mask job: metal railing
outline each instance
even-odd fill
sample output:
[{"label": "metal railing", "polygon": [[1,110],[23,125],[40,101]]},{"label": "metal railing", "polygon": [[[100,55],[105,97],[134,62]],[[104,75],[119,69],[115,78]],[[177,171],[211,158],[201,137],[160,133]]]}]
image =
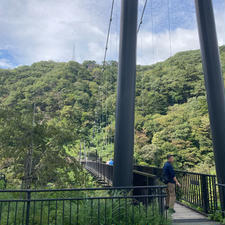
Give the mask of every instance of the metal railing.
[{"label": "metal railing", "polygon": [[0,189],[5,189],[7,185],[7,180],[5,174],[1,173],[0,174]]},{"label": "metal railing", "polygon": [[[199,173],[189,172],[185,171],[175,170],[176,176],[181,184],[181,188],[177,189],[177,199],[185,204],[186,202],[189,206],[193,206],[208,214],[217,210],[218,206],[219,195],[218,188],[216,184],[217,179],[215,175],[211,175]],[[135,166],[134,169],[152,174],[153,174],[160,178],[162,175],[163,169],[154,167],[142,166]]]},{"label": "metal railing", "polygon": [[112,165],[108,165],[104,163],[92,161],[86,161],[85,164],[85,168],[93,175],[109,185],[112,185],[113,175],[113,167]]},{"label": "metal railing", "polygon": [[223,218],[225,218],[225,184],[218,184],[218,186],[220,194],[220,208]]},{"label": "metal railing", "polygon": [[[175,170],[176,175],[181,184],[181,188],[177,188],[177,200],[187,205],[207,214],[215,212],[218,208],[220,204],[218,187],[216,184],[217,179],[215,175],[211,175],[199,173],[190,172]],[[86,161],[85,167],[94,175],[105,182],[110,185],[112,184],[113,172],[113,166],[107,165],[103,163],[92,161]],[[134,172],[139,171],[145,173],[154,175],[158,177],[158,181],[153,183],[160,184],[160,177],[162,177],[163,169],[154,167],[142,166],[134,165]],[[134,185],[138,185],[137,181]]]},{"label": "metal railing", "polygon": [[[42,190],[0,190],[0,224],[5,225],[72,225],[77,224],[81,225],[114,224],[143,224],[139,223],[142,218],[146,218],[146,221],[152,221],[158,214],[158,219],[166,220],[166,215],[164,210],[165,186],[146,186],[142,187],[126,187],[114,188],[116,187],[98,188],[72,189]],[[143,193],[140,195],[140,191]]]}]

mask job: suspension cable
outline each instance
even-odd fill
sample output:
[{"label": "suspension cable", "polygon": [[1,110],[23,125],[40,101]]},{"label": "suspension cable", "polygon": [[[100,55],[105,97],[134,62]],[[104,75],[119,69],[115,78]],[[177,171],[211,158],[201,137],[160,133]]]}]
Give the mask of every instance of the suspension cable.
[{"label": "suspension cable", "polygon": [[115,0],[112,0],[112,2],[110,16],[107,35],[105,47],[105,49],[103,63],[103,71],[105,68],[106,58],[107,56],[108,46],[110,34],[112,22],[113,16],[114,4]]},{"label": "suspension cable", "polygon": [[151,27],[152,41],[151,39],[152,45],[152,54],[153,64],[155,62],[155,58],[154,43],[154,22],[153,7],[153,0],[150,2],[151,17]]},{"label": "suspension cable", "polygon": [[[105,46],[104,53],[103,61],[102,74],[103,75],[104,75],[105,68],[107,55],[109,42],[110,37],[111,27],[113,19],[114,6],[115,0],[112,0],[111,8],[110,12],[110,16],[109,21],[107,34]],[[100,112],[100,116],[99,129],[100,133],[103,132],[102,135],[103,140],[102,140],[104,143],[104,133],[102,128],[103,118],[103,94],[104,96],[103,90],[103,86],[104,80],[102,75],[101,77],[100,78],[99,89],[98,94],[100,98],[99,97]]]},{"label": "suspension cable", "polygon": [[145,0],[144,6],[142,12],[139,24],[137,29],[137,33],[139,33],[141,26],[142,25],[145,12],[148,0]]},{"label": "suspension cable", "polygon": [[170,47],[169,45],[170,49],[170,58],[172,55],[172,45],[171,30],[171,19],[170,4],[170,0],[167,0],[167,4],[168,14],[168,23],[169,37],[169,43]]}]

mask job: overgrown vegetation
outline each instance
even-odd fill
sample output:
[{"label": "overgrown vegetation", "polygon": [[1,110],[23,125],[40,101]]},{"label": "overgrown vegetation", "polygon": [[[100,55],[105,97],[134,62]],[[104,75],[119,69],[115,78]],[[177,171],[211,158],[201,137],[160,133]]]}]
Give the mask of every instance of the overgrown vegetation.
[{"label": "overgrown vegetation", "polygon": [[[31,201],[29,207],[29,224],[35,225],[36,224],[44,224],[48,225],[59,224],[70,225],[68,224],[93,225],[101,224],[108,225],[116,224],[119,225],[147,225],[145,224],[154,225],[171,225],[170,216],[160,214],[158,202],[155,198],[151,205],[147,205],[131,199],[125,199],[124,194],[114,193],[109,193],[106,191],[101,191],[94,193],[90,191],[85,193],[79,192],[68,193],[62,192],[56,193],[35,193],[35,199],[51,199],[47,201]],[[27,203],[25,199],[25,202],[11,202],[8,208],[9,203],[5,202],[1,203],[0,211],[1,213],[1,224],[24,224],[27,218]],[[26,197],[21,194],[16,193],[12,194],[7,194],[7,199],[13,198],[26,199]],[[61,199],[56,201],[57,197]],[[86,198],[91,197],[90,200]],[[114,197],[114,199],[110,198]]]},{"label": "overgrown vegetation", "polygon": [[[101,66],[92,61],[87,61],[81,64],[73,61],[66,63],[58,63],[50,61],[35,63],[30,66],[23,66],[10,70],[0,69],[0,145],[1,167],[16,184],[20,184],[21,178],[29,178],[31,173],[33,183],[44,186],[50,182],[60,185],[80,185],[83,181],[82,171],[78,162],[81,148],[83,155],[90,151],[93,156],[96,152],[105,161],[112,158],[115,119],[117,62],[108,62],[104,71]],[[214,163],[211,138],[200,54],[199,50],[179,53],[165,61],[151,66],[137,66],[137,75],[135,139],[135,158],[138,163],[157,166],[161,166],[168,152],[177,155],[177,167],[186,170],[196,170],[209,173],[214,171]],[[221,47],[221,60],[225,60],[225,47]],[[32,152],[33,161],[31,166],[28,160]],[[84,142],[86,147],[86,153],[84,151]],[[30,174],[27,168],[32,168]],[[223,72],[225,72],[225,65],[223,65]]]},{"label": "overgrown vegetation", "polygon": [[217,210],[219,211],[216,211],[208,217],[210,218],[210,219],[214,221],[218,221],[222,224],[225,224],[225,219],[223,214],[225,214],[220,211],[222,210]]}]

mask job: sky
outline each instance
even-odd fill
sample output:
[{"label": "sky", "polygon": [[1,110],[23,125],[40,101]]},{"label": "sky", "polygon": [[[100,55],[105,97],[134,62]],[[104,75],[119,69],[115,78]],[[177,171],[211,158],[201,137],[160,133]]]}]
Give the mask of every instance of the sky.
[{"label": "sky", "polygon": [[[65,61],[74,60],[81,62],[85,60],[94,60],[100,64],[103,60],[106,37],[112,0],[5,0],[0,0],[0,28],[1,32],[0,41],[0,68],[12,68],[22,65],[28,65],[43,60]],[[199,49],[199,43],[195,13],[194,0],[148,0],[143,22],[138,36],[137,49],[137,64],[147,65],[164,60],[169,57],[180,51],[195,49]],[[114,12],[107,56],[107,60],[118,60],[119,44],[120,4],[122,0],[115,0]],[[225,43],[225,0],[213,0],[219,46]],[[145,0],[139,0],[139,18],[143,8]]]}]

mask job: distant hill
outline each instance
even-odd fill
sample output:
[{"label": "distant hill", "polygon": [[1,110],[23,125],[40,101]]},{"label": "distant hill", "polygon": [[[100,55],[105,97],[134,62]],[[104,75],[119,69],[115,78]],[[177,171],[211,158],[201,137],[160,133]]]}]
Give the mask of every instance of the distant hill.
[{"label": "distant hill", "polygon": [[[19,117],[23,116],[23,121],[30,123],[33,113],[33,106],[35,102],[36,124],[60,128],[62,132],[61,146],[76,157],[80,148],[80,143],[86,143],[86,147],[92,152],[98,151],[99,156],[106,160],[110,158],[113,151],[112,141],[114,136],[117,66],[117,62],[108,62],[104,71],[101,66],[92,61],[86,61],[82,64],[72,61],[65,63],[58,63],[51,61],[34,63],[30,66],[23,66],[10,70],[0,69],[0,104],[2,111],[13,111],[14,119],[17,112]],[[168,152],[177,155],[177,167],[191,170],[214,171],[214,164],[209,124],[200,52],[197,50],[178,53],[165,61],[149,66],[137,66],[136,114],[135,135],[135,157],[138,163],[161,166]],[[225,59],[225,46],[220,48],[222,63]],[[3,119],[1,131],[4,132],[4,126],[9,126]],[[1,154],[4,155],[5,147],[0,146]],[[74,134],[71,138],[66,138],[70,134]],[[225,65],[223,64],[223,74],[225,71]]]}]

